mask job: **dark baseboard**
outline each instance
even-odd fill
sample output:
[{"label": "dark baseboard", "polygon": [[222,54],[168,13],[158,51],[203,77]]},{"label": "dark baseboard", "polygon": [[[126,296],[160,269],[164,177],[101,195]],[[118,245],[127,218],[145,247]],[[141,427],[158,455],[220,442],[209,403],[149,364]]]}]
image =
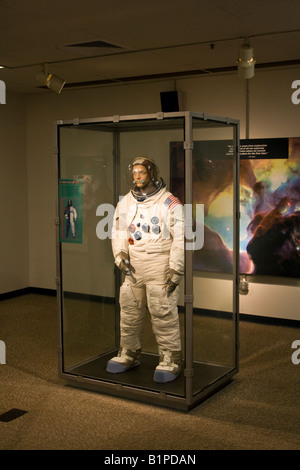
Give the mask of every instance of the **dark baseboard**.
[{"label": "dark baseboard", "polygon": [[[243,314],[239,313],[239,321],[242,322],[259,323],[273,325],[292,326],[299,327],[300,321],[296,320],[281,318],[260,316],[249,314]],[[56,289],[49,289],[32,287],[25,288],[6,293],[0,294],[0,301],[3,300],[17,297],[33,293],[34,294],[53,296],[57,295]],[[218,311],[194,308],[194,315],[208,316],[216,318],[231,319],[232,314],[227,312]],[[98,301],[112,304],[115,303],[115,299],[110,298],[67,292],[64,294],[68,297],[81,299],[88,299],[92,301]],[[179,306],[179,312],[184,314],[184,308]]]},{"label": "dark baseboard", "polygon": [[20,289],[0,294],[0,301],[25,295],[32,293],[44,295],[47,295],[56,296],[56,290],[52,289],[48,289],[31,287],[27,287],[27,288]]},{"label": "dark baseboard", "polygon": [[300,324],[300,321],[298,320],[282,318],[274,317],[269,317],[257,315],[249,314],[241,314],[240,312],[239,317],[240,322],[245,322],[266,324],[270,325],[285,326],[293,327],[294,326],[299,328]]},{"label": "dark baseboard", "polygon": [[12,298],[17,297],[28,294],[30,288],[22,288],[24,289],[20,289],[4,293],[0,294],[0,300],[4,300]]},{"label": "dark baseboard", "polygon": [[56,289],[36,288],[38,287],[29,287],[29,293],[39,294],[41,295],[56,296],[57,294],[57,293]]}]

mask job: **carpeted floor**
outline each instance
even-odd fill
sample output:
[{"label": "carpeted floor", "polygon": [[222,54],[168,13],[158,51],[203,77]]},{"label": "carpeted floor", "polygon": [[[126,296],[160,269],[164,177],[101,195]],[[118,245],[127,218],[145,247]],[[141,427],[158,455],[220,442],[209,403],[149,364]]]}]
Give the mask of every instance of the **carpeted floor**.
[{"label": "carpeted floor", "polygon": [[[291,359],[293,351],[291,347],[293,341],[300,340],[300,332],[297,326],[240,321],[240,370],[231,383],[189,413],[181,412],[102,394],[67,387],[57,372],[57,317],[55,297],[35,294],[28,294],[23,296],[0,301],[0,339],[6,343],[6,363],[0,366],[0,450],[194,450],[300,450],[300,365],[294,365]],[[22,416],[7,422],[1,420],[4,413],[13,409],[27,411]]]}]

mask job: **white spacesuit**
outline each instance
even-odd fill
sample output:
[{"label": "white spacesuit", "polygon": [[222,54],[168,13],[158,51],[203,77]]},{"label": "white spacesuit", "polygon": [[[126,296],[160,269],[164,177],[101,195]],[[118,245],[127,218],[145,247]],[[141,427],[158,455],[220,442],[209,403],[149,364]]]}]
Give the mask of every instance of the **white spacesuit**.
[{"label": "white spacesuit", "polygon": [[118,204],[115,213],[112,234],[112,247],[116,265],[126,274],[125,280],[120,289],[120,300],[121,314],[120,327],[121,333],[120,348],[117,356],[108,361],[107,371],[111,373],[123,372],[140,364],[141,342],[141,332],[147,306],[151,316],[152,327],[158,345],[159,363],[154,372],[154,381],[164,383],[174,380],[180,374],[182,359],[180,332],[177,303],[179,292],[178,285],[184,273],[184,226],[183,205],[166,188],[164,181],[160,178],[156,163],[145,157],[137,157],[129,166],[130,176],[133,181],[133,188]]}]

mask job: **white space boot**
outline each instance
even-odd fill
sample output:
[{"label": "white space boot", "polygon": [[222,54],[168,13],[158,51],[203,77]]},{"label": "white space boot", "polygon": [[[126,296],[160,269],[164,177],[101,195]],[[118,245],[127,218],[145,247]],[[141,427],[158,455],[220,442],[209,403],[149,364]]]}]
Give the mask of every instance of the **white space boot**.
[{"label": "white space boot", "polygon": [[155,370],[153,380],[159,383],[166,383],[175,380],[181,372],[182,359],[182,355],[181,351],[176,351],[160,350],[159,364]]},{"label": "white space boot", "polygon": [[140,358],[141,349],[134,351],[130,350],[120,347],[119,351],[117,356],[109,360],[107,364],[106,371],[112,373],[120,373],[128,370],[132,368],[140,365],[139,357]]}]

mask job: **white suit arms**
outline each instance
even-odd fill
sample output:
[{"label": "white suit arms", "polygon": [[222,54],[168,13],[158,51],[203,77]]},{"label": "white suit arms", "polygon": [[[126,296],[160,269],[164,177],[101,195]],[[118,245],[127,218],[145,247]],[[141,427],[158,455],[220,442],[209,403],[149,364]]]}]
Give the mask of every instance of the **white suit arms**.
[{"label": "white suit arms", "polygon": [[172,292],[180,282],[181,279],[184,274],[184,212],[183,207],[180,203],[170,212],[170,232],[172,240],[170,251],[170,259],[169,263],[170,269],[170,274],[167,281],[167,288],[168,292]]},{"label": "white suit arms", "polygon": [[113,255],[115,260],[115,264],[120,267],[121,262],[128,258],[128,241],[126,219],[126,215],[122,211],[122,205],[120,208],[120,203],[118,203],[114,214],[112,230],[112,247]]}]

